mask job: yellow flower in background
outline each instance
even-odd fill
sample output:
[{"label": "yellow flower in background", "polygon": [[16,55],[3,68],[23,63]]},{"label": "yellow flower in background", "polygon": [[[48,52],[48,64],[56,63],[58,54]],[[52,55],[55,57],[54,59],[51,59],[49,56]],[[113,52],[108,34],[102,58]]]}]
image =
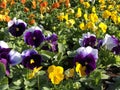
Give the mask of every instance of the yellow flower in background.
[{"label": "yellow flower in background", "polygon": [[75,10],[74,12],[74,9],[70,8],[65,11],[69,14],[74,14]]},{"label": "yellow flower in background", "polygon": [[86,75],[86,71],[85,73],[86,67],[81,65],[80,63],[76,62],[76,68],[75,68],[77,73],[79,73],[80,77],[82,77]]},{"label": "yellow flower in background", "polygon": [[114,23],[117,24],[118,18],[118,16],[114,14],[111,14],[111,18]]},{"label": "yellow flower in background", "polygon": [[63,67],[59,66],[52,65],[48,67],[48,71],[47,69],[49,79],[51,79],[51,82],[54,84],[59,84],[64,78],[64,73],[63,75],[64,70]]},{"label": "yellow flower in background", "polygon": [[111,12],[107,10],[105,10],[102,15],[102,17],[106,19],[110,17],[111,16]]},{"label": "yellow flower in background", "polygon": [[66,21],[66,24],[68,28],[74,27],[72,26],[75,24],[75,20],[73,19],[68,19],[70,20]]},{"label": "yellow flower in background", "polygon": [[74,76],[74,68],[70,69],[67,69],[65,72],[65,77],[66,79],[70,78]]},{"label": "yellow flower in background", "polygon": [[83,22],[81,23],[80,23],[79,27],[81,30],[85,30],[86,28],[84,22]]},{"label": "yellow flower in background", "polygon": [[82,16],[82,13],[81,8],[78,8],[77,12],[75,16],[78,18]]},{"label": "yellow flower in background", "polygon": [[102,4],[101,6],[100,4],[100,10],[105,10],[106,6],[107,5]]},{"label": "yellow flower in background", "polygon": [[56,17],[61,21],[65,20],[64,19],[64,13],[60,13],[60,15]]},{"label": "yellow flower in background", "polygon": [[120,16],[118,16],[118,24],[120,24]]},{"label": "yellow flower in background", "polygon": [[101,22],[99,25],[99,29],[100,27],[103,32],[104,33],[105,33],[107,29],[107,25],[105,23]]},{"label": "yellow flower in background", "polygon": [[104,4],[105,4],[105,0],[99,0],[99,3]]},{"label": "yellow flower in background", "polygon": [[94,5],[92,8],[92,12],[95,13],[96,13],[96,7]]},{"label": "yellow flower in background", "polygon": [[83,4],[85,8],[89,8],[90,6],[89,2],[83,2]]},{"label": "yellow flower in background", "polygon": [[85,13],[84,16],[84,18],[87,22],[88,18],[88,14]]},{"label": "yellow flower in background", "polygon": [[97,14],[91,13],[88,17],[90,21],[94,23],[98,21],[98,17]]},{"label": "yellow flower in background", "polygon": [[68,14],[66,13],[67,14],[62,13],[61,12],[59,16],[56,17],[61,21],[63,21],[65,19],[67,22],[68,18]]},{"label": "yellow flower in background", "polygon": [[37,68],[36,66],[33,70],[28,76],[29,79],[32,79],[38,71],[42,69],[42,66]]},{"label": "yellow flower in background", "polygon": [[118,12],[120,12],[120,4],[116,6]]},{"label": "yellow flower in background", "polygon": [[114,6],[113,5],[109,5],[108,8],[108,10],[113,10],[114,8]]},{"label": "yellow flower in background", "polygon": [[94,30],[95,24],[92,22],[88,22],[86,25],[87,28],[90,29]]},{"label": "yellow flower in background", "polygon": [[64,16],[64,18],[67,22],[68,18],[68,14],[67,12]]}]

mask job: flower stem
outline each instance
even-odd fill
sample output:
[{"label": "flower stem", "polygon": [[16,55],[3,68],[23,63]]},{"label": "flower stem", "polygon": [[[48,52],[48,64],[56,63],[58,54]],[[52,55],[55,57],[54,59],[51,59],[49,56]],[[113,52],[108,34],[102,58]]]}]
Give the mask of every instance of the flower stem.
[{"label": "flower stem", "polygon": [[40,80],[39,82],[40,77],[38,75],[38,90],[40,90]]}]

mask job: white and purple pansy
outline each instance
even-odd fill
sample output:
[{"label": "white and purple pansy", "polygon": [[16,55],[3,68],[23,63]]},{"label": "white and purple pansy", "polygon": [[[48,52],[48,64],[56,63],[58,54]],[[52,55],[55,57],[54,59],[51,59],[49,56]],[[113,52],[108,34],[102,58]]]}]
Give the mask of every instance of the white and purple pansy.
[{"label": "white and purple pansy", "polygon": [[104,39],[103,40],[103,44],[101,45],[105,46],[106,49],[110,50],[114,49],[112,48],[118,46],[119,42],[119,41],[115,36],[111,36],[108,34],[106,34]]},{"label": "white and purple pansy", "polygon": [[24,41],[29,45],[34,47],[38,47],[45,39],[44,33],[43,35],[41,28],[40,30],[40,28],[36,26],[35,28],[34,26],[25,31],[24,36]]},{"label": "white and purple pansy", "polygon": [[97,40],[95,35],[90,33],[90,32],[87,33],[82,35],[82,38],[79,39],[79,42],[80,46],[85,47],[89,46],[94,47],[96,43]]},{"label": "white and purple pansy", "polygon": [[111,36],[108,34],[106,34],[104,39],[103,42],[103,46],[105,46],[105,48],[111,51],[115,54],[117,55],[120,54],[120,43],[119,38],[118,40],[115,36]]},{"label": "white and purple pansy", "polygon": [[98,58],[98,50],[97,49],[93,49],[93,48],[89,46],[87,47],[80,47],[77,51],[77,53],[74,58],[74,66],[76,62],[79,62],[81,65],[86,67],[86,71],[85,69],[86,74],[88,74],[93,71],[96,67],[96,62]]},{"label": "white and purple pansy", "polygon": [[15,17],[14,19],[9,21],[8,24],[8,30],[13,36],[17,37],[21,36],[27,27],[27,25],[23,20],[19,19],[17,20]]}]

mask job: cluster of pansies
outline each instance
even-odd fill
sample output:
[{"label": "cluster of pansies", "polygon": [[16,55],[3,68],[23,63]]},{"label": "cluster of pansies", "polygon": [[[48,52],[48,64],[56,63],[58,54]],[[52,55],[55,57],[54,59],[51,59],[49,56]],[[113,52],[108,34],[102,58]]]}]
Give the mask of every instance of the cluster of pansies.
[{"label": "cluster of pansies", "polygon": [[[8,84],[11,84],[6,89],[21,89],[26,90],[30,89],[45,90],[47,88],[51,90],[69,90],[67,89],[76,90],[80,89],[85,90],[100,88],[101,90],[105,87],[103,84],[102,79],[104,79],[103,75],[107,75],[105,77],[106,80],[110,75],[107,74],[107,68],[113,65],[120,66],[120,36],[119,32],[120,26],[119,27],[120,21],[120,1],[114,0],[50,0],[6,0],[2,0],[0,3],[0,64],[0,71],[3,72],[1,67],[3,64],[5,71],[5,75],[3,74]],[[3,79],[1,79],[2,74],[0,74],[0,86]],[[18,78],[16,78],[18,73],[21,73]],[[16,86],[14,87],[10,86]]]}]

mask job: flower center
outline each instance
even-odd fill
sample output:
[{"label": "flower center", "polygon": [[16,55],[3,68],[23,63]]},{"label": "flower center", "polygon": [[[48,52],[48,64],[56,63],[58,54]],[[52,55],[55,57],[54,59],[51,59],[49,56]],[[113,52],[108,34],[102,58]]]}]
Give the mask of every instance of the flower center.
[{"label": "flower center", "polygon": [[85,62],[85,65],[89,64],[87,63],[89,62]]},{"label": "flower center", "polygon": [[19,28],[16,28],[16,31],[19,31]]},{"label": "flower center", "polygon": [[37,39],[35,38],[37,37],[33,37],[33,40]]},{"label": "flower center", "polygon": [[34,59],[31,59],[30,62],[30,64],[33,64],[35,62]]}]

